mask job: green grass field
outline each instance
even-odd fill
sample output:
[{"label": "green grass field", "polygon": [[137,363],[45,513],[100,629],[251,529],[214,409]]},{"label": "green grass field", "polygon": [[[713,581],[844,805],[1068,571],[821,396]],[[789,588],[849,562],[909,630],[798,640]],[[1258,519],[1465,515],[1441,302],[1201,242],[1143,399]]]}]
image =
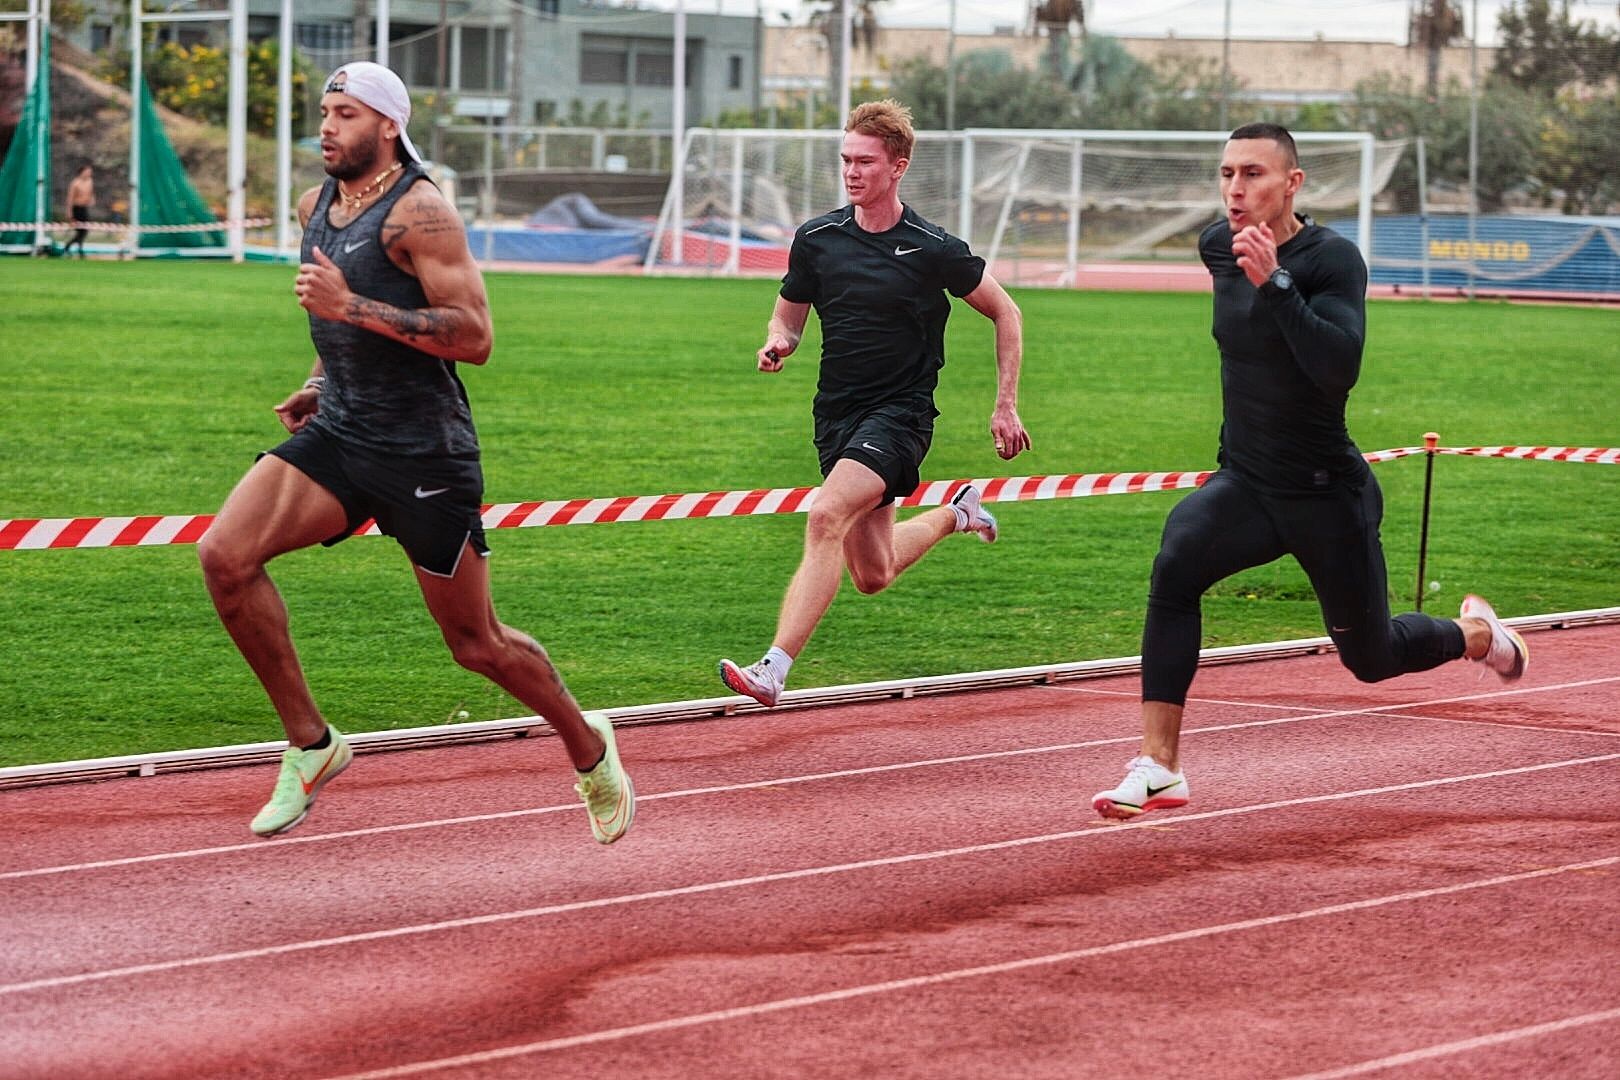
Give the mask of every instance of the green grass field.
[{"label": "green grass field", "polygon": [[[269,408],[304,378],[312,354],[288,267],[0,260],[0,286],[10,298],[0,332],[7,393],[0,400],[0,517],[211,513],[279,428]],[[491,275],[497,349],[488,367],[464,371],[484,444],[488,502],[785,486],[818,481],[808,431],[817,339],[774,378],[751,370],[775,283]],[[0,765],[279,738],[274,712],[213,616],[191,546],[0,553],[0,616],[5,627]],[[503,618],[542,639],[587,708],[723,694],[713,669],[721,654],[752,660],[769,640],[781,594],[800,554],[803,516],[509,530],[492,533],[495,601]],[[1004,539],[993,547],[953,537],[880,597],[843,592],[795,670],[795,687],[1136,654],[1149,567],[1173,493],[1000,505]],[[952,325],[935,442],[924,477],[1210,468],[1219,422],[1218,372],[1206,296],[1026,292],[1022,412],[1036,449],[1010,466],[992,456],[985,433],[994,380],[990,325],[960,305]],[[1351,430],[1364,450],[1414,444],[1434,428],[1446,444],[1620,444],[1620,312],[1534,306],[1373,302],[1363,382],[1352,397]],[[1466,590],[1484,591],[1506,615],[1620,604],[1620,468],[1442,457],[1433,516],[1430,610],[1451,612]],[[525,714],[523,707],[450,661],[393,541],[362,537],[273,563],[317,697],[334,723],[349,731],[436,724],[464,708],[476,719]],[[1322,629],[1305,578],[1286,560],[1222,583],[1205,602],[1208,646],[1318,635]],[[1384,536],[1396,609],[1411,606],[1423,464],[1412,458],[1375,467],[1388,501]]]}]

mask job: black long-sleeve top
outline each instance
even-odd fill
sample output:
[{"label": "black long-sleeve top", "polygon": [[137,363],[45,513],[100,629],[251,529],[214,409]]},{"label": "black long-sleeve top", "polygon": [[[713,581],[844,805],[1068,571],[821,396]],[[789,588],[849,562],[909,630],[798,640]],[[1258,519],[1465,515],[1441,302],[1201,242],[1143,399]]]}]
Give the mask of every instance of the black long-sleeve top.
[{"label": "black long-sleeve top", "polygon": [[1343,236],[1301,217],[1303,228],[1278,248],[1279,263],[1293,276],[1293,289],[1251,284],[1231,253],[1232,229],[1224,219],[1208,227],[1199,238],[1199,252],[1214,281],[1213,334],[1220,350],[1223,396],[1220,462],[1273,495],[1301,495],[1362,484],[1370,471],[1346,429],[1345,412],[1349,392],[1359,377],[1365,330],[1366,266],[1357,247]]}]

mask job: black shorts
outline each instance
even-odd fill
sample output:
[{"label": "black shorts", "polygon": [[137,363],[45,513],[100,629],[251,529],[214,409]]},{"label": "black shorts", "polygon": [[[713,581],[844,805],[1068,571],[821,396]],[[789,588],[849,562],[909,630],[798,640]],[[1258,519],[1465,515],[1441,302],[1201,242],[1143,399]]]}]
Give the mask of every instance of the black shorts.
[{"label": "black shorts", "polygon": [[879,406],[866,412],[833,419],[816,416],[814,438],[822,474],[827,477],[838,460],[846,458],[857,461],[876,472],[886,482],[882,506],[911,494],[920,485],[920,467],[930,448],[933,428],[933,409],[925,413],[909,404]]},{"label": "black shorts", "polygon": [[86,206],[75,206],[70,209],[71,220],[75,222],[88,222],[89,218],[89,208]]},{"label": "black shorts", "polygon": [[335,545],[354,533],[367,519],[375,519],[382,533],[395,537],[416,566],[435,576],[452,577],[468,542],[481,557],[488,554],[481,518],[483,479],[478,458],[418,458],[379,454],[339,441],[310,425],[267,453],[289,462],[337,498],[348,517],[343,532],[322,541],[325,546]]}]

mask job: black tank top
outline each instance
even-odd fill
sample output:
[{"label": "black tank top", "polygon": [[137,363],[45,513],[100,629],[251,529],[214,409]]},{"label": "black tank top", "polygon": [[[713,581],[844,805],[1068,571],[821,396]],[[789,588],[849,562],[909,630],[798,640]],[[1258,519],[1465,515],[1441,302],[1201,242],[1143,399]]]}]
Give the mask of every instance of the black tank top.
[{"label": "black tank top", "polygon": [[[476,457],[480,450],[465,390],[454,364],[379,334],[342,322],[309,316],[311,336],[327,377],[313,425],[338,440],[394,455]],[[302,262],[312,262],[316,246],[341,269],[351,290],[358,295],[407,310],[430,306],[418,279],[396,267],[383,248],[381,228],[392,208],[417,182],[427,178],[418,164],[407,163],[398,182],[374,204],[342,228],[331,225],[327,214],[337,193],[337,180],[328,177],[302,236]]]}]

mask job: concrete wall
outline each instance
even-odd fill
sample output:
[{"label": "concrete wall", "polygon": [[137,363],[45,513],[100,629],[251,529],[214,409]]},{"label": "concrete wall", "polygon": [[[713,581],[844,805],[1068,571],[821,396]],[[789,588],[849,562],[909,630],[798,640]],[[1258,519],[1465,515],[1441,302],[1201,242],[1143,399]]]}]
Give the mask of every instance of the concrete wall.
[{"label": "concrete wall", "polygon": [[[1346,100],[1358,81],[1383,72],[1421,87],[1425,76],[1425,51],[1390,43],[1357,41],[1232,39],[1229,62],[1235,79],[1247,90],[1281,100]],[[892,69],[918,56],[943,67],[949,35],[943,29],[880,28],[871,50],[857,46],[852,66],[856,78],[887,86]],[[802,27],[765,28],[764,71],[765,79],[783,82],[826,78],[828,55],[818,32]],[[1221,39],[1165,37],[1125,37],[1117,39],[1131,55],[1147,64],[1164,59],[1202,59],[1220,65],[1222,46]],[[956,35],[956,53],[959,58],[980,49],[1007,52],[1019,67],[1038,66],[1047,51],[1047,39],[1032,35]],[[1469,72],[1469,50],[1465,45],[1446,49],[1442,53],[1441,80],[1454,78],[1466,86]],[[1479,64],[1482,75],[1494,63],[1494,48],[1479,49]]]}]

